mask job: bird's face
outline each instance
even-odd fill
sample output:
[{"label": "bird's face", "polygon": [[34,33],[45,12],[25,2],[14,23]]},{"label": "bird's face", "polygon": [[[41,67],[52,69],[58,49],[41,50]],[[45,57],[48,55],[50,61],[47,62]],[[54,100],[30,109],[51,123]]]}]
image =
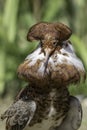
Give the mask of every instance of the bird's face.
[{"label": "bird's face", "polygon": [[61,23],[51,23],[45,22],[41,22],[39,23],[38,23],[34,25],[30,28],[28,33],[27,36],[27,40],[30,41],[36,40],[40,40],[41,42],[42,51],[40,52],[43,52],[45,56],[45,68],[47,68],[47,66],[50,56],[52,55],[56,48],[59,48],[57,47],[59,43],[60,44],[59,47],[60,49],[61,45],[60,41],[62,42],[68,40],[68,39],[71,35],[72,33],[71,29],[67,26]]},{"label": "bird's face", "polygon": [[61,48],[61,42],[58,42],[60,41],[56,39],[49,36],[50,37],[45,38],[47,39],[41,40],[41,48],[42,48],[41,52],[44,53],[45,57],[45,65],[44,63],[45,67],[45,71],[46,70],[48,63],[49,59],[57,48]]}]

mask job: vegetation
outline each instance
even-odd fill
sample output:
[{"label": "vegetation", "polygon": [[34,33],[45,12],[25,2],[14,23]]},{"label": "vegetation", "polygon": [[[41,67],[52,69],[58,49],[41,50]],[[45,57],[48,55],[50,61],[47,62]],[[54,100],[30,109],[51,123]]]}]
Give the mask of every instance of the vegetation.
[{"label": "vegetation", "polygon": [[[29,27],[39,21],[48,21],[53,22],[58,21],[66,24],[71,28],[73,32],[73,36],[71,37],[71,41],[72,41],[75,48],[78,56],[83,60],[86,70],[87,70],[87,60],[86,55],[87,57],[87,50],[86,52],[87,45],[86,43],[87,39],[86,34],[87,36],[87,13],[86,0],[36,0],[0,0],[0,95],[5,95],[9,93],[14,94],[21,87],[23,87],[24,82],[20,81],[17,77],[17,75],[16,71],[18,66],[31,51],[35,48],[37,44],[35,43],[31,43],[27,42],[26,37]],[[85,83],[81,83],[78,91],[76,89],[72,91],[75,93],[79,92],[79,93],[83,92],[84,93],[84,95],[87,90],[86,85],[87,87],[87,80]]]}]

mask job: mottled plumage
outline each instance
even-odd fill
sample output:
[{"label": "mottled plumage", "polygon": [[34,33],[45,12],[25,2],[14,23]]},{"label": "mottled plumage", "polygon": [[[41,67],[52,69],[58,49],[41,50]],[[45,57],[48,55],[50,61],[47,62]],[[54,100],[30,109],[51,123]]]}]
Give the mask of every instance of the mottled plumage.
[{"label": "mottled plumage", "polygon": [[[65,86],[72,83],[76,83],[82,79],[80,78],[85,79],[85,72],[84,67],[80,59],[78,58],[77,57],[75,53],[71,43],[68,41],[64,41],[63,43],[62,41],[62,46],[60,46],[58,45],[55,50],[49,58],[47,62],[47,55],[44,55],[44,54],[41,48],[42,48],[41,46],[37,48],[34,52],[27,56],[27,57],[23,63],[19,66],[18,70],[18,74],[19,78],[24,79],[32,83],[33,82],[38,85],[41,85],[41,88],[42,86],[51,85],[49,86],[53,85],[57,87],[58,86]],[[45,49],[44,49],[46,53],[50,53],[49,52],[50,47],[45,47]],[[43,84],[41,84],[42,82],[43,81],[44,81]]]},{"label": "mottled plumage", "polygon": [[82,111],[82,107],[80,102],[76,97],[70,96],[69,100],[70,102],[70,108],[68,112],[66,117],[64,119],[60,126],[56,127],[55,130],[76,130],[80,127],[82,120],[82,114],[83,116]]},{"label": "mottled plumage", "polygon": [[82,109],[79,100],[69,94],[67,86],[72,83],[76,83],[80,81],[80,79],[85,79],[85,72],[84,67],[81,61],[76,55],[74,51],[73,47],[71,43],[68,39],[71,35],[71,30],[65,25],[61,23],[53,23],[41,22],[31,27],[27,35],[27,39],[30,41],[35,40],[40,40],[40,42],[39,47],[35,49],[32,53],[28,55],[23,63],[19,66],[18,71],[18,77],[25,80],[29,82],[29,85],[22,90],[18,95],[15,101],[1,117],[3,119],[7,118],[6,121],[6,130],[22,130],[27,126],[25,125],[29,125],[29,130],[45,130],[77,130],[79,127],[81,123],[82,117]]},{"label": "mottled plumage", "polygon": [[36,108],[36,103],[33,101],[31,101],[27,99],[28,100],[24,99],[23,100],[24,96],[23,98],[20,99],[14,103],[6,110],[4,114],[1,115],[1,119],[4,120],[6,118],[7,118],[6,121],[6,130],[21,130],[25,128],[25,126],[29,124],[34,115]]},{"label": "mottled plumage", "polygon": [[[27,125],[29,126],[29,130],[36,130],[34,129],[43,130],[66,130],[76,130],[80,127],[82,118],[82,108],[80,103],[78,99],[74,97],[69,95],[68,91],[63,87],[62,90],[55,92],[55,90],[52,90],[50,93],[48,92],[45,93],[36,89],[35,89],[32,87],[28,86],[20,92],[15,101],[2,116],[1,115],[2,120],[6,118],[6,130],[23,130]],[[31,100],[28,99],[31,98]],[[25,96],[25,100],[24,98]]]},{"label": "mottled plumage", "polygon": [[70,37],[72,33],[71,29],[67,26],[61,23],[51,23],[45,22],[41,22],[39,23],[38,23],[32,26],[29,30],[28,35],[27,33],[27,38],[29,41],[36,40],[45,40],[49,37],[51,37],[52,39],[52,37],[56,39],[57,40],[62,41],[66,40]]}]

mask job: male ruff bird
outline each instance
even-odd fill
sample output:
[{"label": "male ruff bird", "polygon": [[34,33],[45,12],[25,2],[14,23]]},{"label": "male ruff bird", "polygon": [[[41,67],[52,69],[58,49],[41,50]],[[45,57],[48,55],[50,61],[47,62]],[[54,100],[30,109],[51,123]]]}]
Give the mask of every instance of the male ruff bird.
[{"label": "male ruff bird", "polygon": [[[45,23],[41,22],[43,23],[39,23],[30,28],[29,33],[28,31],[27,39],[31,41],[32,40],[40,40],[40,43],[38,48],[32,53],[28,55],[23,63],[19,66],[18,71],[18,77],[26,80],[37,85],[46,86],[48,83],[48,85],[61,86],[65,86],[70,84],[68,83],[77,83],[81,78],[84,79],[85,77],[85,72],[84,67],[80,59],[78,58],[77,57],[74,51],[73,47],[71,43],[68,39],[69,38],[71,34],[71,30],[65,25],[61,23]],[[41,85],[42,81],[44,81],[43,84],[42,83]]]},{"label": "male ruff bird", "polygon": [[85,79],[85,70],[83,65],[81,61],[76,55],[72,45],[69,39],[72,33],[69,27],[61,23],[52,23],[43,22],[36,24],[30,28],[26,38],[30,41],[35,40],[39,40],[40,42],[38,48],[35,49],[32,53],[28,55],[24,62],[18,67],[18,77],[29,82],[29,85],[24,88],[18,95],[15,101],[5,112],[1,117],[3,121],[3,119],[7,118],[6,123],[6,130],[23,130],[28,124],[29,126],[29,130],[33,130],[35,129],[42,130],[46,129],[47,130],[76,130],[80,127],[82,118],[82,108],[80,103],[78,99],[70,95],[67,86],[72,83],[76,83],[80,81],[80,79]]}]

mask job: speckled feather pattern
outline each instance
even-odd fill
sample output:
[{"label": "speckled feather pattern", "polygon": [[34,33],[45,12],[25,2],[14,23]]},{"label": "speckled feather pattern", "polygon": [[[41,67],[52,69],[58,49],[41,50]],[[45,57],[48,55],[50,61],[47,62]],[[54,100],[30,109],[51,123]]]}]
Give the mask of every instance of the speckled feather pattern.
[{"label": "speckled feather pattern", "polygon": [[[60,89],[60,87],[57,89],[53,89],[48,86],[44,87],[46,88],[41,88],[41,87],[29,84],[29,86],[28,86],[24,89],[22,90],[24,91],[21,91],[16,100],[18,100],[26,95],[28,98],[36,102],[37,109],[36,110],[34,116],[29,124],[30,128],[28,129],[33,129],[34,127],[38,125],[38,129],[40,129],[45,126],[43,125],[41,124],[47,124],[50,122],[49,126],[48,124],[48,130],[51,126],[59,126],[67,113],[69,108],[69,95],[68,90],[67,88],[62,86]],[[60,101],[59,99],[61,99],[61,103]]]},{"label": "speckled feather pattern", "polygon": [[40,130],[44,130],[44,126],[46,130],[76,130],[80,127],[82,119],[82,110],[81,105],[78,99],[72,96],[70,96],[67,86],[72,83],[76,83],[80,81],[80,79],[85,79],[85,72],[84,67],[81,61],[76,55],[74,51],[73,47],[69,40],[68,40],[72,33],[71,29],[69,28],[65,25],[61,23],[56,23],[40,22],[31,27],[27,35],[27,40],[31,41],[35,40],[39,40],[40,42],[39,47],[35,49],[32,53],[28,55],[24,61],[18,68],[18,77],[29,82],[29,83],[30,84],[20,91],[14,102],[5,112],[1,117],[2,120],[6,118],[6,130],[23,130],[28,124],[29,126],[29,130],[33,130],[37,129]]},{"label": "speckled feather pattern", "polygon": [[20,130],[24,128],[27,124],[28,123],[30,123],[31,119],[32,119],[36,109],[36,103],[33,101],[24,101],[21,99],[11,105],[5,112],[5,113],[1,115],[1,119],[3,120],[3,119],[7,118],[6,123],[6,130]]},{"label": "speckled feather pattern", "polygon": [[55,23],[43,22],[39,22],[41,23],[38,23],[34,25],[30,28],[28,33],[27,36],[27,40],[31,41],[36,40],[40,40],[45,39],[50,36],[51,37],[53,37],[59,39],[61,41],[67,40],[71,35],[72,33],[71,29],[69,27],[62,23],[57,23],[59,22]]},{"label": "speckled feather pattern", "polygon": [[31,82],[36,82],[37,85],[39,81],[41,83],[44,78],[44,85],[49,84],[49,80],[53,82],[52,83],[54,82],[55,85],[55,82],[60,85],[66,84],[73,83],[80,81],[81,77],[84,79],[85,77],[85,72],[84,67],[80,59],[76,56],[73,48],[71,44],[67,41],[66,40],[63,44],[62,48],[58,51],[57,48],[55,51],[49,59],[47,67],[45,74],[44,71],[45,67],[44,65],[46,58],[42,52],[41,54],[41,47],[40,47],[34,51],[34,52],[27,56],[27,57],[24,62],[24,63],[21,64],[18,69],[18,74],[19,78],[21,78]]}]

